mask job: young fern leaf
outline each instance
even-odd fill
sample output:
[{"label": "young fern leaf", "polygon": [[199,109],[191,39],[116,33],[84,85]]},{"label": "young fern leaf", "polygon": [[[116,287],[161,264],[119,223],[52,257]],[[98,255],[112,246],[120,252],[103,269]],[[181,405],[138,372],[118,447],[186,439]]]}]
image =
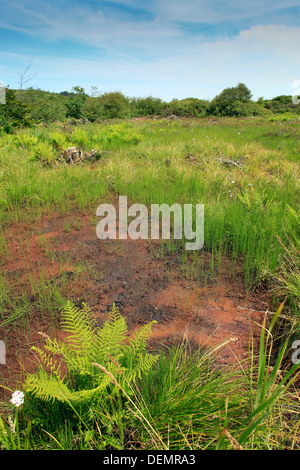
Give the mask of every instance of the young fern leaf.
[{"label": "young fern leaf", "polygon": [[95,323],[90,310],[85,304],[81,310],[73,305],[71,302],[68,302],[62,313],[62,322],[63,330],[69,334],[67,341],[73,351],[74,355],[80,363],[82,368],[87,362],[93,360],[95,352],[95,335],[94,333]]},{"label": "young fern leaf", "polygon": [[59,377],[52,375],[48,375],[43,371],[36,375],[29,375],[26,382],[26,391],[31,393],[37,397],[42,399],[45,401],[57,401],[73,404],[87,403],[93,399],[109,385],[110,381],[109,377],[103,376],[101,381],[98,386],[88,390],[72,391]]},{"label": "young fern leaf", "polygon": [[32,347],[31,349],[39,354],[43,368],[47,369],[53,374],[60,379],[61,375],[61,369],[60,371],[61,366],[53,359],[52,355],[51,355],[36,347]]},{"label": "young fern leaf", "polygon": [[61,379],[56,376],[52,375],[48,375],[44,370],[39,373],[34,375],[32,374],[28,375],[25,386],[25,390],[31,393],[37,397],[42,399],[45,401],[52,401],[56,400],[64,402],[69,400],[72,394],[68,387]]},{"label": "young fern leaf", "polygon": [[156,355],[146,353],[144,354],[139,354],[137,358],[136,357],[135,365],[134,369],[129,372],[128,376],[128,380],[131,381],[135,381],[137,378],[142,379],[142,374],[147,373],[152,367],[155,364],[159,357],[160,356]]},{"label": "young fern leaf", "polygon": [[125,347],[126,350],[131,350],[136,352],[137,353],[145,349],[148,340],[151,335],[153,323],[154,324],[158,323],[155,321],[153,321],[143,326],[138,330],[136,331],[130,340],[130,343],[128,347]]},{"label": "young fern leaf", "polygon": [[128,337],[128,329],[127,324],[125,320],[113,304],[112,310],[108,316],[108,320],[98,332],[96,341],[97,345],[97,355],[98,357],[96,362],[100,362],[107,363],[109,356],[116,358],[123,354],[124,344]]}]

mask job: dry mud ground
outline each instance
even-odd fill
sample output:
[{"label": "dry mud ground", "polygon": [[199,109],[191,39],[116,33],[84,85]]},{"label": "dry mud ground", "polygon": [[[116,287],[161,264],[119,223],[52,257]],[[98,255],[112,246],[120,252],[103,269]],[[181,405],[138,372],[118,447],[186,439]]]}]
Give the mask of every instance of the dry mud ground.
[{"label": "dry mud ground", "polygon": [[114,302],[126,320],[130,331],[152,320],[156,320],[150,342],[150,347],[181,340],[186,335],[192,344],[210,347],[228,339],[235,338],[219,351],[219,360],[229,364],[247,358],[250,334],[257,336],[262,317],[268,306],[267,292],[246,294],[240,275],[232,276],[228,261],[223,261],[220,270],[215,276],[211,276],[209,255],[203,252],[201,274],[197,279],[182,276],[180,258],[183,253],[169,253],[160,257],[161,241],[151,242],[143,240],[99,240],[96,235],[96,224],[90,214],[79,213],[68,217],[56,213],[46,215],[33,224],[21,222],[12,225],[5,230],[6,252],[2,258],[2,268],[16,296],[28,293],[34,311],[25,327],[20,321],[15,325],[11,323],[0,329],[0,339],[5,340],[7,345],[6,365],[0,365],[0,383],[22,380],[26,371],[34,371],[37,362],[30,348],[42,344],[43,340],[39,332],[60,336],[59,315],[46,311],[34,310],[35,296],[34,283],[43,278],[46,286],[60,285],[65,298],[79,305],[84,301],[89,305],[100,325],[105,319]]}]

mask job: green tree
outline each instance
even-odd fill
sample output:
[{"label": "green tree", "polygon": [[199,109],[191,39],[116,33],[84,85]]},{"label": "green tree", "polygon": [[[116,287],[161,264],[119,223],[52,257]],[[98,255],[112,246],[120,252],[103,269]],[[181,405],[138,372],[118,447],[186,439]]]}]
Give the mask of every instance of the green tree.
[{"label": "green tree", "polygon": [[268,100],[264,100],[264,107],[276,114],[281,114],[289,112],[295,113],[299,113],[300,111],[300,106],[293,103],[291,95],[281,95]]},{"label": "green tree", "polygon": [[245,84],[240,83],[235,87],[225,89],[218,95],[213,99],[208,109],[208,114],[223,116],[237,116],[241,115],[240,113],[245,107],[237,106],[238,102],[240,104],[250,103],[252,94]]},{"label": "green tree", "polygon": [[84,106],[83,113],[84,115],[89,121],[94,122],[98,119],[101,119],[103,116],[103,107],[101,102],[101,98],[88,96],[85,101]]},{"label": "green tree", "polygon": [[131,113],[130,110],[129,99],[120,92],[109,92],[103,94],[99,99],[99,109],[100,117],[105,119],[124,118],[129,117]]},{"label": "green tree", "polygon": [[205,116],[209,103],[208,101],[195,98],[188,98],[180,100],[174,99],[164,107],[163,112],[164,115],[168,115],[173,114],[178,116],[193,117],[198,117]]},{"label": "green tree", "polygon": [[69,99],[69,100],[66,104],[67,111],[66,116],[72,118],[79,119],[83,117],[83,109],[87,96],[83,88],[78,86],[76,86],[72,88],[72,95]]},{"label": "green tree", "polygon": [[153,96],[148,96],[150,97],[140,98],[135,98],[131,99],[130,103],[132,110],[132,111],[135,116],[150,116],[159,115],[162,111],[164,104],[164,103],[161,99],[152,97]]},{"label": "green tree", "polygon": [[21,101],[30,105],[30,116],[34,122],[48,122],[61,121],[65,119],[66,115],[66,110],[65,103],[67,99],[64,95],[43,91],[39,89],[29,88],[22,91]]},{"label": "green tree", "polygon": [[98,119],[104,119],[125,118],[129,117],[132,113],[131,114],[129,99],[125,97],[122,93],[118,92],[110,92],[104,94],[100,96],[93,96],[95,97],[88,96],[85,101],[82,113],[92,122],[96,121]]}]

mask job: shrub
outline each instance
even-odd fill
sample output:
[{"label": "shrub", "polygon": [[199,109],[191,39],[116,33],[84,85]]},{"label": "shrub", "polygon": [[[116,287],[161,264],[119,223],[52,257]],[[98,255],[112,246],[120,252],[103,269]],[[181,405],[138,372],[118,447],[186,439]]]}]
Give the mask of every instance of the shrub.
[{"label": "shrub", "polygon": [[92,138],[95,145],[100,145],[106,147],[117,147],[121,145],[128,144],[138,144],[141,140],[139,135],[130,128],[127,123],[122,123],[118,124],[113,124],[99,129],[99,133],[94,131]]},{"label": "shrub", "polygon": [[251,91],[247,88],[245,84],[241,83],[234,87],[225,89],[218,95],[213,99],[208,109],[208,114],[220,116],[237,116],[241,115],[240,113],[248,115],[245,108],[242,104],[250,102],[251,98]]},{"label": "shrub", "polygon": [[209,103],[208,101],[194,98],[188,98],[181,100],[173,100],[163,108],[163,115],[167,116],[168,115],[173,114],[178,116],[193,117],[201,117],[206,115],[207,110]]},{"label": "shrub", "polygon": [[285,122],[295,120],[299,120],[299,116],[298,115],[287,112],[285,112],[285,113],[277,115],[270,115],[268,118],[269,122]]},{"label": "shrub", "polygon": [[87,149],[87,148],[89,145],[90,140],[89,136],[85,130],[80,128],[76,128],[73,132],[70,138],[72,140],[72,144],[77,146],[83,149]]},{"label": "shrub", "polygon": [[72,118],[79,119],[83,117],[83,109],[84,103],[87,97],[85,93],[83,88],[77,86],[72,88],[73,95],[72,93],[72,95],[66,103],[66,105],[67,111],[66,116]]},{"label": "shrub", "polygon": [[49,143],[45,142],[38,142],[35,147],[31,150],[29,159],[39,160],[43,162],[44,163],[53,163],[57,157],[57,154]]},{"label": "shrub", "polygon": [[161,113],[165,104],[161,99],[150,96],[149,97],[141,98],[133,98],[130,102],[130,104],[132,108],[132,112],[134,116],[150,116],[162,114]]},{"label": "shrub", "polygon": [[18,134],[16,137],[16,142],[15,140],[17,146],[24,148],[28,150],[30,150],[37,145],[38,141],[38,139],[36,136],[25,133],[21,133],[23,134]]},{"label": "shrub", "polygon": [[0,104],[0,126],[2,126],[6,132],[13,132],[14,129],[20,127],[31,127],[32,123],[30,116],[30,107],[18,99],[14,91],[6,88],[6,104]]},{"label": "shrub", "polygon": [[124,96],[121,92],[110,92],[103,94],[99,99],[98,97],[100,108],[100,117],[106,119],[125,118],[130,116],[129,99]]},{"label": "shrub", "polygon": [[56,148],[59,149],[64,149],[67,145],[67,143],[66,138],[64,134],[58,131],[55,131],[49,134],[50,143]]}]

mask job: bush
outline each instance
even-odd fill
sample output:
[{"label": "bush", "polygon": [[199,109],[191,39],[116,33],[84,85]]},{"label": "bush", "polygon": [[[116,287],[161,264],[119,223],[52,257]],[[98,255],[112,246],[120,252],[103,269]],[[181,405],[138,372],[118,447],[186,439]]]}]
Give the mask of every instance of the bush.
[{"label": "bush", "polygon": [[139,135],[130,128],[125,122],[118,124],[114,124],[107,126],[100,130],[99,134],[94,132],[93,140],[96,145],[100,145],[106,147],[117,147],[121,145],[128,144],[138,144],[141,140]]},{"label": "bush", "polygon": [[55,132],[50,133],[49,137],[51,145],[58,149],[64,149],[67,147],[67,143],[66,138],[64,134],[58,131],[53,131]]},{"label": "bush", "polygon": [[36,122],[54,122],[57,120],[61,120],[65,119],[66,115],[65,98],[56,93],[52,93],[44,91],[37,89],[30,88],[26,90],[22,90],[20,98],[24,104],[25,103],[30,106],[30,116],[32,121]]},{"label": "bush", "polygon": [[165,104],[161,99],[152,97],[153,96],[148,96],[150,97],[140,98],[133,98],[130,102],[130,103],[132,110],[132,114],[135,116],[152,116],[161,114],[162,111]]},{"label": "bush", "polygon": [[205,116],[208,108],[209,102],[205,100],[202,100],[194,98],[189,98],[178,101],[179,100],[173,100],[163,108],[163,116],[173,115],[172,114],[182,117],[201,117]]},{"label": "bush", "polygon": [[272,99],[266,100],[265,101],[262,97],[257,102],[274,114],[284,114],[289,113],[296,114],[300,114],[300,107],[298,103],[298,105],[293,103],[292,96],[290,95],[281,95]]},{"label": "bush", "polygon": [[0,126],[3,127],[6,132],[12,132],[16,128],[25,127],[29,127],[33,125],[32,121],[30,117],[30,107],[18,99],[14,91],[6,88],[6,104],[0,104]]},{"label": "bush", "polygon": [[130,116],[131,112],[130,113],[129,99],[124,96],[121,92],[110,92],[104,94],[99,98],[96,99],[99,100],[99,113],[100,111],[99,117],[103,119],[125,118]]},{"label": "bush", "polygon": [[103,117],[103,108],[101,100],[99,97],[87,97],[86,101],[85,101],[83,113],[86,118],[91,122],[95,122],[96,120],[101,118],[102,115]]},{"label": "bush", "polygon": [[84,103],[87,97],[85,93],[83,88],[77,86],[72,88],[73,95],[72,95],[66,103],[66,105],[67,111],[66,116],[72,118],[79,119],[83,117],[83,111]]},{"label": "bush", "polygon": [[28,159],[38,160],[42,161],[44,163],[53,163],[57,157],[57,154],[49,143],[40,141],[36,145],[32,150],[30,153],[30,158]]},{"label": "bush", "polygon": [[250,103],[251,97],[251,91],[247,88],[245,84],[241,83],[234,87],[225,89],[218,95],[213,99],[208,108],[208,115],[225,116],[247,116],[250,110],[244,106],[246,103]]},{"label": "bush", "polygon": [[299,116],[296,114],[286,112],[281,114],[275,115],[274,114],[269,116],[268,120],[271,122],[284,122],[296,120],[299,120]]},{"label": "bush", "polygon": [[70,139],[72,140],[72,144],[75,145],[76,145],[82,149],[87,149],[89,145],[89,141],[90,141],[89,137],[86,131],[85,130],[80,128],[76,128],[73,132]]},{"label": "bush", "polygon": [[37,145],[38,141],[38,139],[36,136],[28,134],[29,133],[21,133],[16,136],[15,142],[17,146],[25,149],[30,150]]}]

